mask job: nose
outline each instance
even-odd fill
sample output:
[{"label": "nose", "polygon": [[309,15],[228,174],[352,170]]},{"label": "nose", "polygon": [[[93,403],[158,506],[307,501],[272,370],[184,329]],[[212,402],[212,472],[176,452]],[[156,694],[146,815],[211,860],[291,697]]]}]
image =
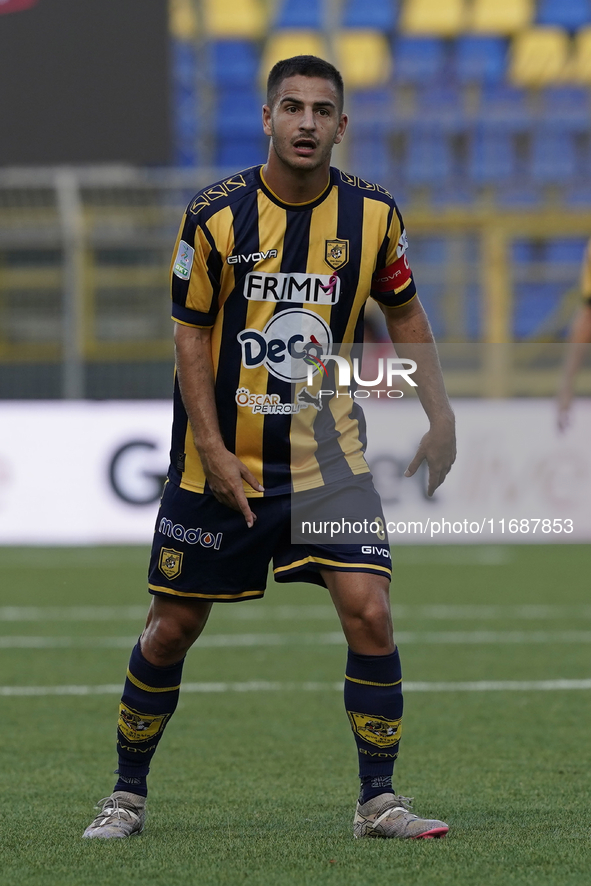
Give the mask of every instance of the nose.
[{"label": "nose", "polygon": [[305,107],[303,115],[300,122],[300,129],[310,131],[315,129],[315,118],[313,110],[311,107]]}]

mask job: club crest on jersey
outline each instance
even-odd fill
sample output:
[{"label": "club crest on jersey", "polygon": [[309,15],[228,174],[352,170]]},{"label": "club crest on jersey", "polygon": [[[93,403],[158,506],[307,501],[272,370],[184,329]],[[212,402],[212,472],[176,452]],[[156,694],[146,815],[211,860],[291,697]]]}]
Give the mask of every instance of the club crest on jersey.
[{"label": "club crest on jersey", "polygon": [[165,548],[163,547],[160,552],[159,561],[159,570],[170,580],[176,577],[180,574],[182,566],[183,553],[172,549]]},{"label": "club crest on jersey", "polygon": [[120,705],[118,727],[127,740],[134,742],[145,741],[150,739],[162,732],[167,721],[171,715],[168,713],[155,715],[139,713],[121,702]]},{"label": "club crest on jersey", "polygon": [[349,240],[335,239],[325,241],[325,260],[328,265],[335,270],[337,270],[344,266],[349,261]]},{"label": "club crest on jersey", "polygon": [[401,718],[396,720],[392,720],[382,717],[347,711],[353,731],[357,735],[363,740],[379,747],[389,747],[399,742],[401,736],[402,726]]},{"label": "club crest on jersey", "polygon": [[237,337],[242,349],[242,365],[249,370],[264,366],[274,377],[287,382],[300,382],[308,380],[308,365],[314,365],[322,355],[330,354],[332,349],[332,333],[326,322],[315,313],[302,309],[281,310],[273,315],[262,331],[252,328],[243,329]]}]

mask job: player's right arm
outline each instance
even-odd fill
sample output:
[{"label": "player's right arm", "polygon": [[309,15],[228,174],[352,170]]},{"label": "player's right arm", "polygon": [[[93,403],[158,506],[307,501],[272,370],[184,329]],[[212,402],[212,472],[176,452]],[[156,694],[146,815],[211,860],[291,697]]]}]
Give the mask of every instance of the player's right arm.
[{"label": "player's right arm", "polygon": [[243,479],[258,492],[264,490],[248,468],[225,445],[220,431],[216,406],[211,347],[211,329],[189,326],[176,322],[174,336],[177,376],[181,394],[192,432],[195,445],[211,490],[218,500],[229,507],[242,513],[249,528],[254,524],[256,516],[251,510],[243,488]]}]

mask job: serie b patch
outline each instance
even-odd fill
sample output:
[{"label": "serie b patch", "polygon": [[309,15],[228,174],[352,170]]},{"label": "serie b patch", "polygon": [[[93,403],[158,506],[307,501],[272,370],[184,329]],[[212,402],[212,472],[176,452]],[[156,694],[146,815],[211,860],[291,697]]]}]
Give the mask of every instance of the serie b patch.
[{"label": "serie b patch", "polygon": [[357,735],[363,740],[379,747],[389,747],[398,743],[401,737],[402,725],[402,719],[390,720],[383,717],[347,711],[353,731]]},{"label": "serie b patch", "polygon": [[335,270],[337,270],[344,266],[349,261],[349,240],[335,239],[325,241],[325,260],[328,265]]},{"label": "serie b patch", "polygon": [[173,273],[178,277],[184,280],[188,280],[191,274],[193,259],[195,250],[187,243],[181,239],[177,252],[173,266]]}]

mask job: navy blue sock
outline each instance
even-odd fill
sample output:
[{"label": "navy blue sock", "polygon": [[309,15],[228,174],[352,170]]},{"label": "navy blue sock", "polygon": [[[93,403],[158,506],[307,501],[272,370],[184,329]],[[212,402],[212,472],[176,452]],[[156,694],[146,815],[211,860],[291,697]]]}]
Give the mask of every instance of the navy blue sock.
[{"label": "navy blue sock", "polygon": [[178,701],[184,659],[170,667],[157,667],[144,659],[139,641],[132,651],[120,706],[117,731],[118,765],[117,773],[119,777],[114,791],[126,791],[144,796],[147,796],[147,779],[150,763],[167,722],[175,711]]},{"label": "navy blue sock", "polygon": [[359,655],[349,648],[344,691],[345,705],[357,746],[359,761],[359,776],[361,781],[360,804],[382,793],[393,792],[392,779],[394,763],[398,754],[403,708],[401,665],[398,650],[386,656]]}]

